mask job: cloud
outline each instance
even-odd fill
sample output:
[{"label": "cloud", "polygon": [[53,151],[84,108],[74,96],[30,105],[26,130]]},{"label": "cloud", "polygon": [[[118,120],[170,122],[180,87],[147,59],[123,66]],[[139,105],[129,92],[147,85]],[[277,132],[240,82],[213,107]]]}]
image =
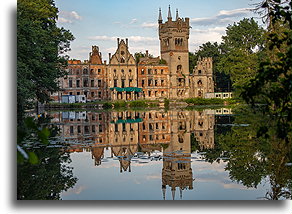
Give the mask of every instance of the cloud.
[{"label": "cloud", "polygon": [[63,23],[73,23],[75,21],[80,20],[83,18],[75,11],[61,11],[59,14],[58,22]]},{"label": "cloud", "polygon": [[[134,36],[128,36],[130,37],[126,37],[124,38],[128,38],[129,42],[145,42],[154,41],[158,41],[158,39],[153,37]],[[112,36],[108,36],[102,35],[104,36],[92,36],[87,38],[91,40],[108,41],[115,41],[120,37]]]},{"label": "cloud", "polygon": [[192,25],[206,26],[207,25],[225,25],[234,21],[232,18],[239,17],[247,16],[251,11],[251,8],[238,8],[240,9],[228,10],[230,11],[225,10],[221,10],[217,15],[211,17],[195,18],[191,19],[190,21]]},{"label": "cloud", "polygon": [[145,22],[141,24],[141,27],[146,28],[156,28],[154,29],[158,28],[158,24],[156,23],[152,23],[154,22],[150,23]]},{"label": "cloud", "polygon": [[189,48],[191,52],[192,52],[197,49],[198,49],[199,46],[207,42],[211,42],[212,43],[214,42],[221,43],[222,39],[222,37],[225,33],[226,28],[224,27],[213,27],[215,28],[199,29],[191,29],[190,37],[189,42]]},{"label": "cloud", "polygon": [[135,18],[131,20],[130,23],[130,24],[134,24],[137,23],[137,18],[136,20]]}]

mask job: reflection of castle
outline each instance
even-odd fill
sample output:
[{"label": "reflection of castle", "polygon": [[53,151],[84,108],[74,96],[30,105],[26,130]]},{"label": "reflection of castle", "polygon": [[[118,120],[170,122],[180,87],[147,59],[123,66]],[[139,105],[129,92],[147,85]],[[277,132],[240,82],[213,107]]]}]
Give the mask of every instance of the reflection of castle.
[{"label": "reflection of castle", "polygon": [[181,198],[183,190],[188,189],[193,189],[193,177],[191,165],[191,133],[194,133],[195,137],[198,142],[201,149],[206,148],[214,148],[214,111],[205,110],[203,111],[185,111],[171,110],[166,112],[163,110],[152,110],[145,112],[139,112],[131,111],[109,112],[64,112],[52,114],[53,118],[52,122],[57,124],[61,131],[61,136],[68,145],[67,151],[74,152],[91,151],[95,166],[101,165],[104,155],[104,149],[110,149],[112,157],[118,157],[120,164],[120,172],[127,171],[131,172],[131,159],[139,152],[148,153],[149,156],[156,150],[163,152],[162,185],[162,189],[164,197],[169,185],[174,200],[177,187],[180,191]]}]

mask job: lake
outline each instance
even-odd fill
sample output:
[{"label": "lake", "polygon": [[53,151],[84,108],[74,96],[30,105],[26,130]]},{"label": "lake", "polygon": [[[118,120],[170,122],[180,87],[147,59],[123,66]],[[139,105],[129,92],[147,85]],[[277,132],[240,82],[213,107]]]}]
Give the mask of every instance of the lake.
[{"label": "lake", "polygon": [[53,130],[54,136],[50,138],[50,143],[46,146],[40,143],[27,142],[22,147],[33,152],[38,156],[40,163],[36,165],[26,163],[18,165],[18,199],[67,200],[263,200],[267,199],[280,200],[291,198],[291,141],[287,144],[273,135],[272,125],[268,125],[269,130],[262,136],[258,135],[262,125],[272,124],[273,120],[260,114],[254,114],[249,111],[239,111],[227,108],[215,109],[170,109],[103,111],[88,111],[84,110],[45,112],[37,116],[40,126],[47,126]]}]

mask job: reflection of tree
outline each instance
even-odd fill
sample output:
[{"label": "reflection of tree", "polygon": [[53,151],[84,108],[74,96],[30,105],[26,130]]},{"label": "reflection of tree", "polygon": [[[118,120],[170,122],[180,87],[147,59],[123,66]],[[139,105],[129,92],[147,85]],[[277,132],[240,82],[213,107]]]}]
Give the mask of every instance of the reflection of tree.
[{"label": "reflection of tree", "polygon": [[74,178],[73,175],[72,168],[67,166],[71,160],[68,153],[61,152],[59,148],[41,148],[34,151],[37,155],[39,159],[39,164],[33,165],[27,162],[18,165],[17,176],[17,200],[60,200],[60,193],[67,190],[75,185],[77,178]]},{"label": "reflection of tree", "polygon": [[[252,187],[256,188],[263,178],[267,177],[270,180],[271,190],[267,193],[266,198],[276,200],[274,199],[291,198],[291,166],[284,165],[291,162],[291,133],[284,139],[278,139],[276,131],[277,119],[260,113],[254,113],[249,109],[241,109],[235,117],[234,124],[238,124],[232,127],[231,131],[218,136],[215,144],[217,149],[213,151],[208,150],[205,156],[208,161],[212,162],[223,157],[228,157],[228,161],[225,170],[229,171],[230,178],[234,181],[239,182],[248,187]],[[244,124],[250,124],[247,126]]]}]

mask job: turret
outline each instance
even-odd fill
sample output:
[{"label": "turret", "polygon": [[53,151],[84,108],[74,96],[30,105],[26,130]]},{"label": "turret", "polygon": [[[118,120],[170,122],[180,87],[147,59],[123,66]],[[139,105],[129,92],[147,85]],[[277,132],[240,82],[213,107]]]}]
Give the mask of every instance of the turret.
[{"label": "turret", "polygon": [[161,8],[159,8],[159,12],[158,23],[161,24],[162,24],[163,21],[161,12]]},{"label": "turret", "polygon": [[170,6],[169,4],[168,17],[168,21],[172,21],[171,10],[170,11]]}]

